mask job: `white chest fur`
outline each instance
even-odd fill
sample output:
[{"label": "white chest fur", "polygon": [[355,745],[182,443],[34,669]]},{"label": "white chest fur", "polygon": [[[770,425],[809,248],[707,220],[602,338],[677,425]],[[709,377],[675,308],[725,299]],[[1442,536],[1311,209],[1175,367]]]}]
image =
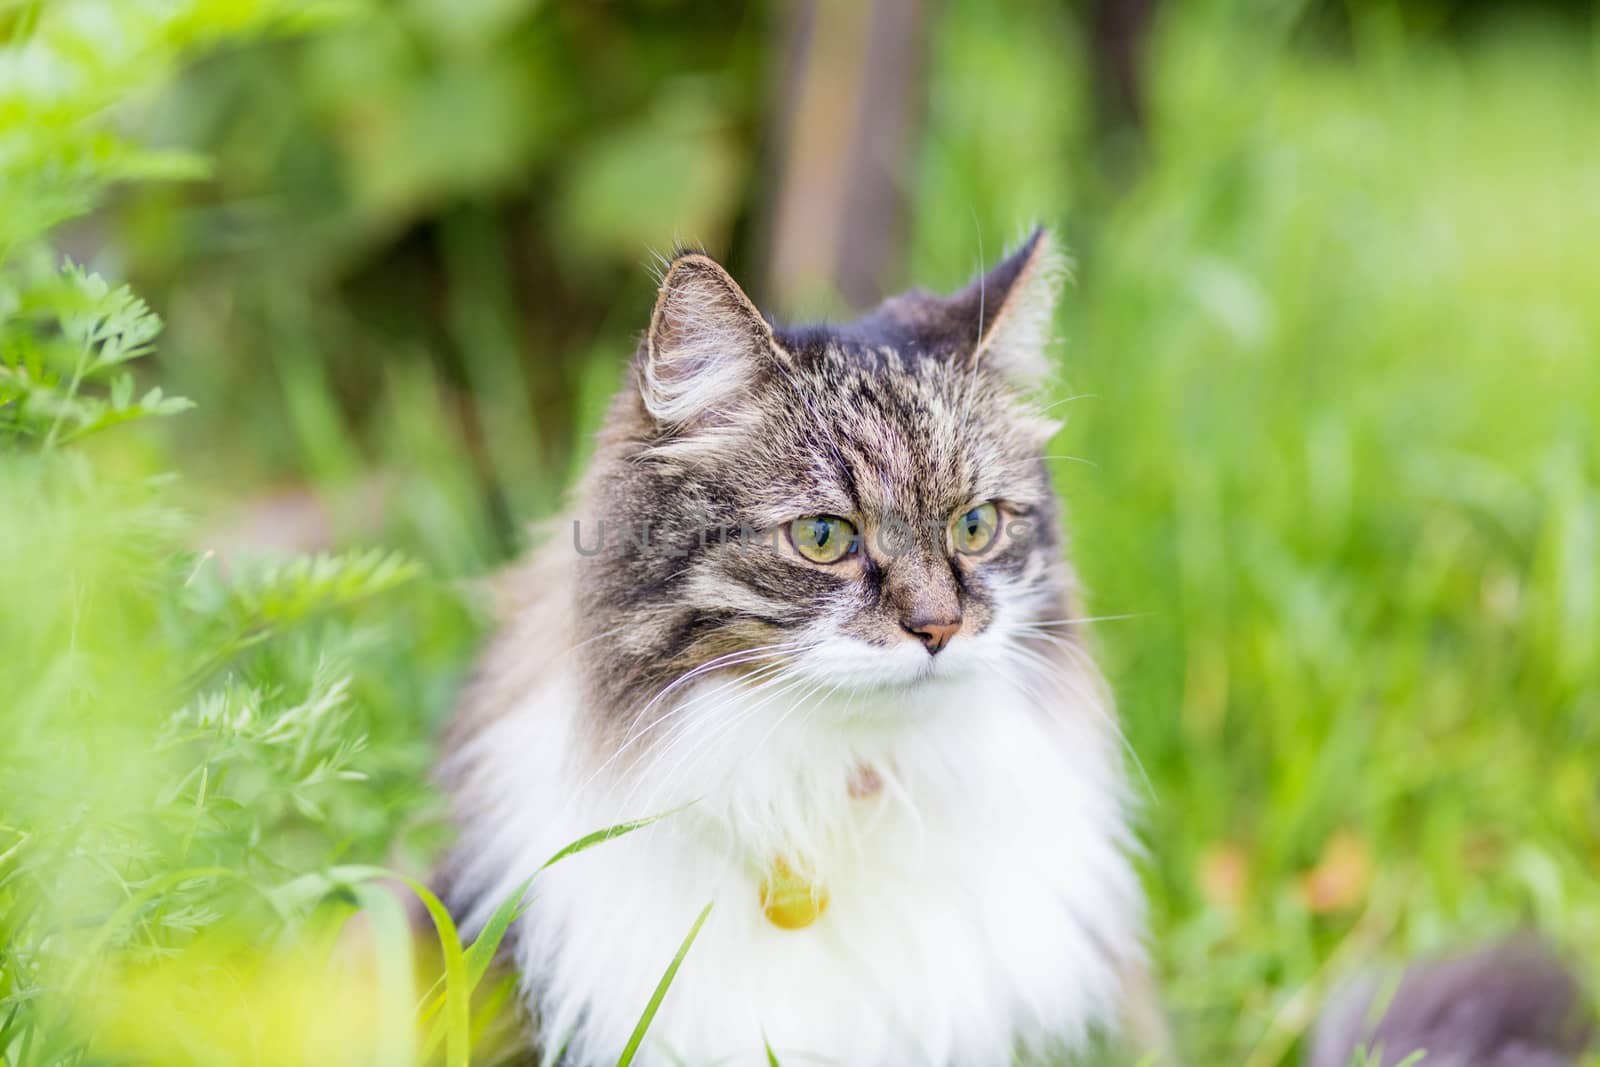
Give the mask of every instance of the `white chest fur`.
[{"label": "white chest fur", "polygon": [[[1115,1011],[1120,970],[1139,955],[1142,903],[1128,859],[1120,762],[1106,714],[1081,695],[1053,694],[1050,708],[1000,679],[980,677],[891,697],[793,703],[723,681],[704,683],[696,717],[664,720],[637,763],[601,768],[577,757],[578,697],[569,680],[556,676],[457,754],[475,768],[456,796],[463,823],[461,880],[481,903],[472,926],[563,844],[603,826],[687,805],[666,820],[563,861],[543,874],[516,937],[516,960],[547,1051],[564,1046],[577,1064],[615,1062],[663,971],[703,906],[715,905],[652,1026],[641,1062],[762,1063],[767,1042],[783,1063],[1003,1065],[1018,1047],[1070,1048]],[[828,909],[803,930],[780,929],[763,916],[759,886],[780,857],[828,888]],[[849,783],[864,767],[876,771],[884,787],[872,796],[852,795]]]}]

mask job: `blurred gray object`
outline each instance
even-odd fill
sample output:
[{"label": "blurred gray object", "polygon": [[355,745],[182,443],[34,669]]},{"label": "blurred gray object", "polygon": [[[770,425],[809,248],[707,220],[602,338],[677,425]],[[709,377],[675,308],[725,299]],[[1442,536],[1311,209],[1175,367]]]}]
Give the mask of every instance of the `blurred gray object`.
[{"label": "blurred gray object", "polygon": [[[1521,936],[1465,956],[1421,964],[1407,970],[1395,984],[1393,975],[1369,974],[1336,993],[1315,1032],[1307,1067],[1348,1067],[1355,1062],[1373,1067],[1396,1067],[1421,1050],[1425,1067],[1569,1067],[1578,1063],[1593,1036],[1593,1023],[1575,978],[1536,938]],[[1362,1060],[1353,1058],[1358,1049],[1378,1058]]]}]

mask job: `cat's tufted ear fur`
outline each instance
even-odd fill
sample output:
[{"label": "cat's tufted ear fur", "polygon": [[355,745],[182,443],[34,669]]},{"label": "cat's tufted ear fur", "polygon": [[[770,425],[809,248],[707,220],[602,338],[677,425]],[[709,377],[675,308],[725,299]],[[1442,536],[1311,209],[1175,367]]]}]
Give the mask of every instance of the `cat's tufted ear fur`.
[{"label": "cat's tufted ear fur", "polygon": [[763,375],[773,370],[780,358],[771,327],[729,274],[709,256],[699,252],[683,252],[673,258],[663,278],[638,367],[639,388],[646,409],[661,425],[678,426],[717,419]]},{"label": "cat's tufted ear fur", "polygon": [[1067,272],[1065,258],[1058,250],[1050,230],[1038,226],[1023,243],[998,264],[951,298],[972,322],[977,342],[966,358],[978,365],[985,364],[1018,385],[1031,387],[1042,383],[1051,371],[1048,352],[1061,283]]},{"label": "cat's tufted ear fur", "polygon": [[1061,282],[1067,274],[1067,263],[1049,230],[1040,226],[996,265],[947,298],[916,290],[887,300],[878,313],[909,331],[909,338],[924,351],[993,371],[1019,388],[1031,389],[1045,382],[1051,368],[1047,351]]}]

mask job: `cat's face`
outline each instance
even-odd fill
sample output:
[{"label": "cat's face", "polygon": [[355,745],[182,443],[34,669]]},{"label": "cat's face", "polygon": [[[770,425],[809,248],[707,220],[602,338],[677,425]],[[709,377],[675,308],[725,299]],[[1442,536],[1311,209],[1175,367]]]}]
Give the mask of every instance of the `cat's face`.
[{"label": "cat's face", "polygon": [[992,272],[951,298],[907,293],[848,327],[773,330],[720,268],[701,255],[680,256],[669,269],[630,393],[617,406],[591,498],[602,510],[577,537],[586,546],[583,629],[589,637],[610,633],[599,680],[626,707],[721,657],[730,668],[787,672],[834,692],[913,687],[1015,662],[1063,616],[1067,581],[1043,449],[1052,429],[1027,400],[1041,367],[1054,287],[1048,237],[1040,233]]}]

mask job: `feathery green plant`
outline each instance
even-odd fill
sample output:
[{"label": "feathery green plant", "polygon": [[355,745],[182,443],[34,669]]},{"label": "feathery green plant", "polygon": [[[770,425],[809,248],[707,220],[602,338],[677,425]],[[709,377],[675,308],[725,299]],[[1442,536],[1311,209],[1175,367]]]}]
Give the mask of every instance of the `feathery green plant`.
[{"label": "feathery green plant", "polygon": [[[307,4],[194,2],[29,4],[0,16],[0,176],[0,498],[24,504],[1,513],[0,699],[9,748],[0,800],[0,1064],[16,1067],[143,1059],[165,1062],[304,1062],[469,1063],[473,1044],[507,1028],[509,981],[499,980],[474,1017],[471,1000],[530,885],[505,902],[469,947],[432,891],[412,877],[368,862],[397,856],[415,822],[428,826],[426,725],[475,630],[462,605],[397,553],[379,550],[274,560],[221,559],[197,550],[168,478],[86,447],[99,431],[183,412],[188,402],[137,386],[132,362],[151,353],[162,323],[141,299],[58,252],[59,224],[87,215],[116,182],[200,175],[204,163],[184,153],[149,151],[108,131],[106,110],[158,81],[196,48],[304,21]],[[386,882],[420,899],[436,929],[444,973],[419,1005],[414,979],[424,972],[401,900]],[[550,863],[650,823],[647,819],[596,832],[559,851]],[[362,935],[348,933],[347,919],[363,914]]]},{"label": "feathery green plant", "polygon": [[[288,26],[310,13],[307,4],[192,2],[12,4],[0,17],[0,304],[0,532],[0,706],[7,743],[0,803],[0,1063],[19,1067],[145,1057],[163,1061],[266,1057],[332,1040],[327,1034],[251,1039],[297,1023],[299,1003],[282,998],[286,982],[325,972],[306,935],[330,917],[318,898],[293,901],[269,890],[348,857],[384,858],[423,806],[425,684],[408,697],[409,660],[456,659],[473,629],[452,596],[417,581],[418,568],[390,552],[365,551],[278,563],[222,562],[196,550],[170,484],[134,451],[88,450],[92,434],[185,410],[186,402],[137,385],[133,362],[150,353],[162,324],[140,298],[63,256],[61,224],[86,216],[118,182],[203,174],[194,156],[146,149],[115,133],[116,107],[160,80],[196,48]],[[360,884],[349,895],[369,913],[381,957],[375,1001],[382,1030],[353,1030],[336,1047],[362,1052],[381,1034],[414,1032],[412,997],[396,995],[397,961],[410,968],[409,928],[383,894]],[[261,1005],[230,1014],[222,1032],[172,1002],[219,982],[262,989]],[[380,597],[448,621],[444,632],[425,633],[368,609]],[[449,1059],[465,1063],[467,1033],[456,1027]],[[451,984],[453,1011],[464,1011],[466,995]],[[441,938],[460,942],[444,917]]]}]

